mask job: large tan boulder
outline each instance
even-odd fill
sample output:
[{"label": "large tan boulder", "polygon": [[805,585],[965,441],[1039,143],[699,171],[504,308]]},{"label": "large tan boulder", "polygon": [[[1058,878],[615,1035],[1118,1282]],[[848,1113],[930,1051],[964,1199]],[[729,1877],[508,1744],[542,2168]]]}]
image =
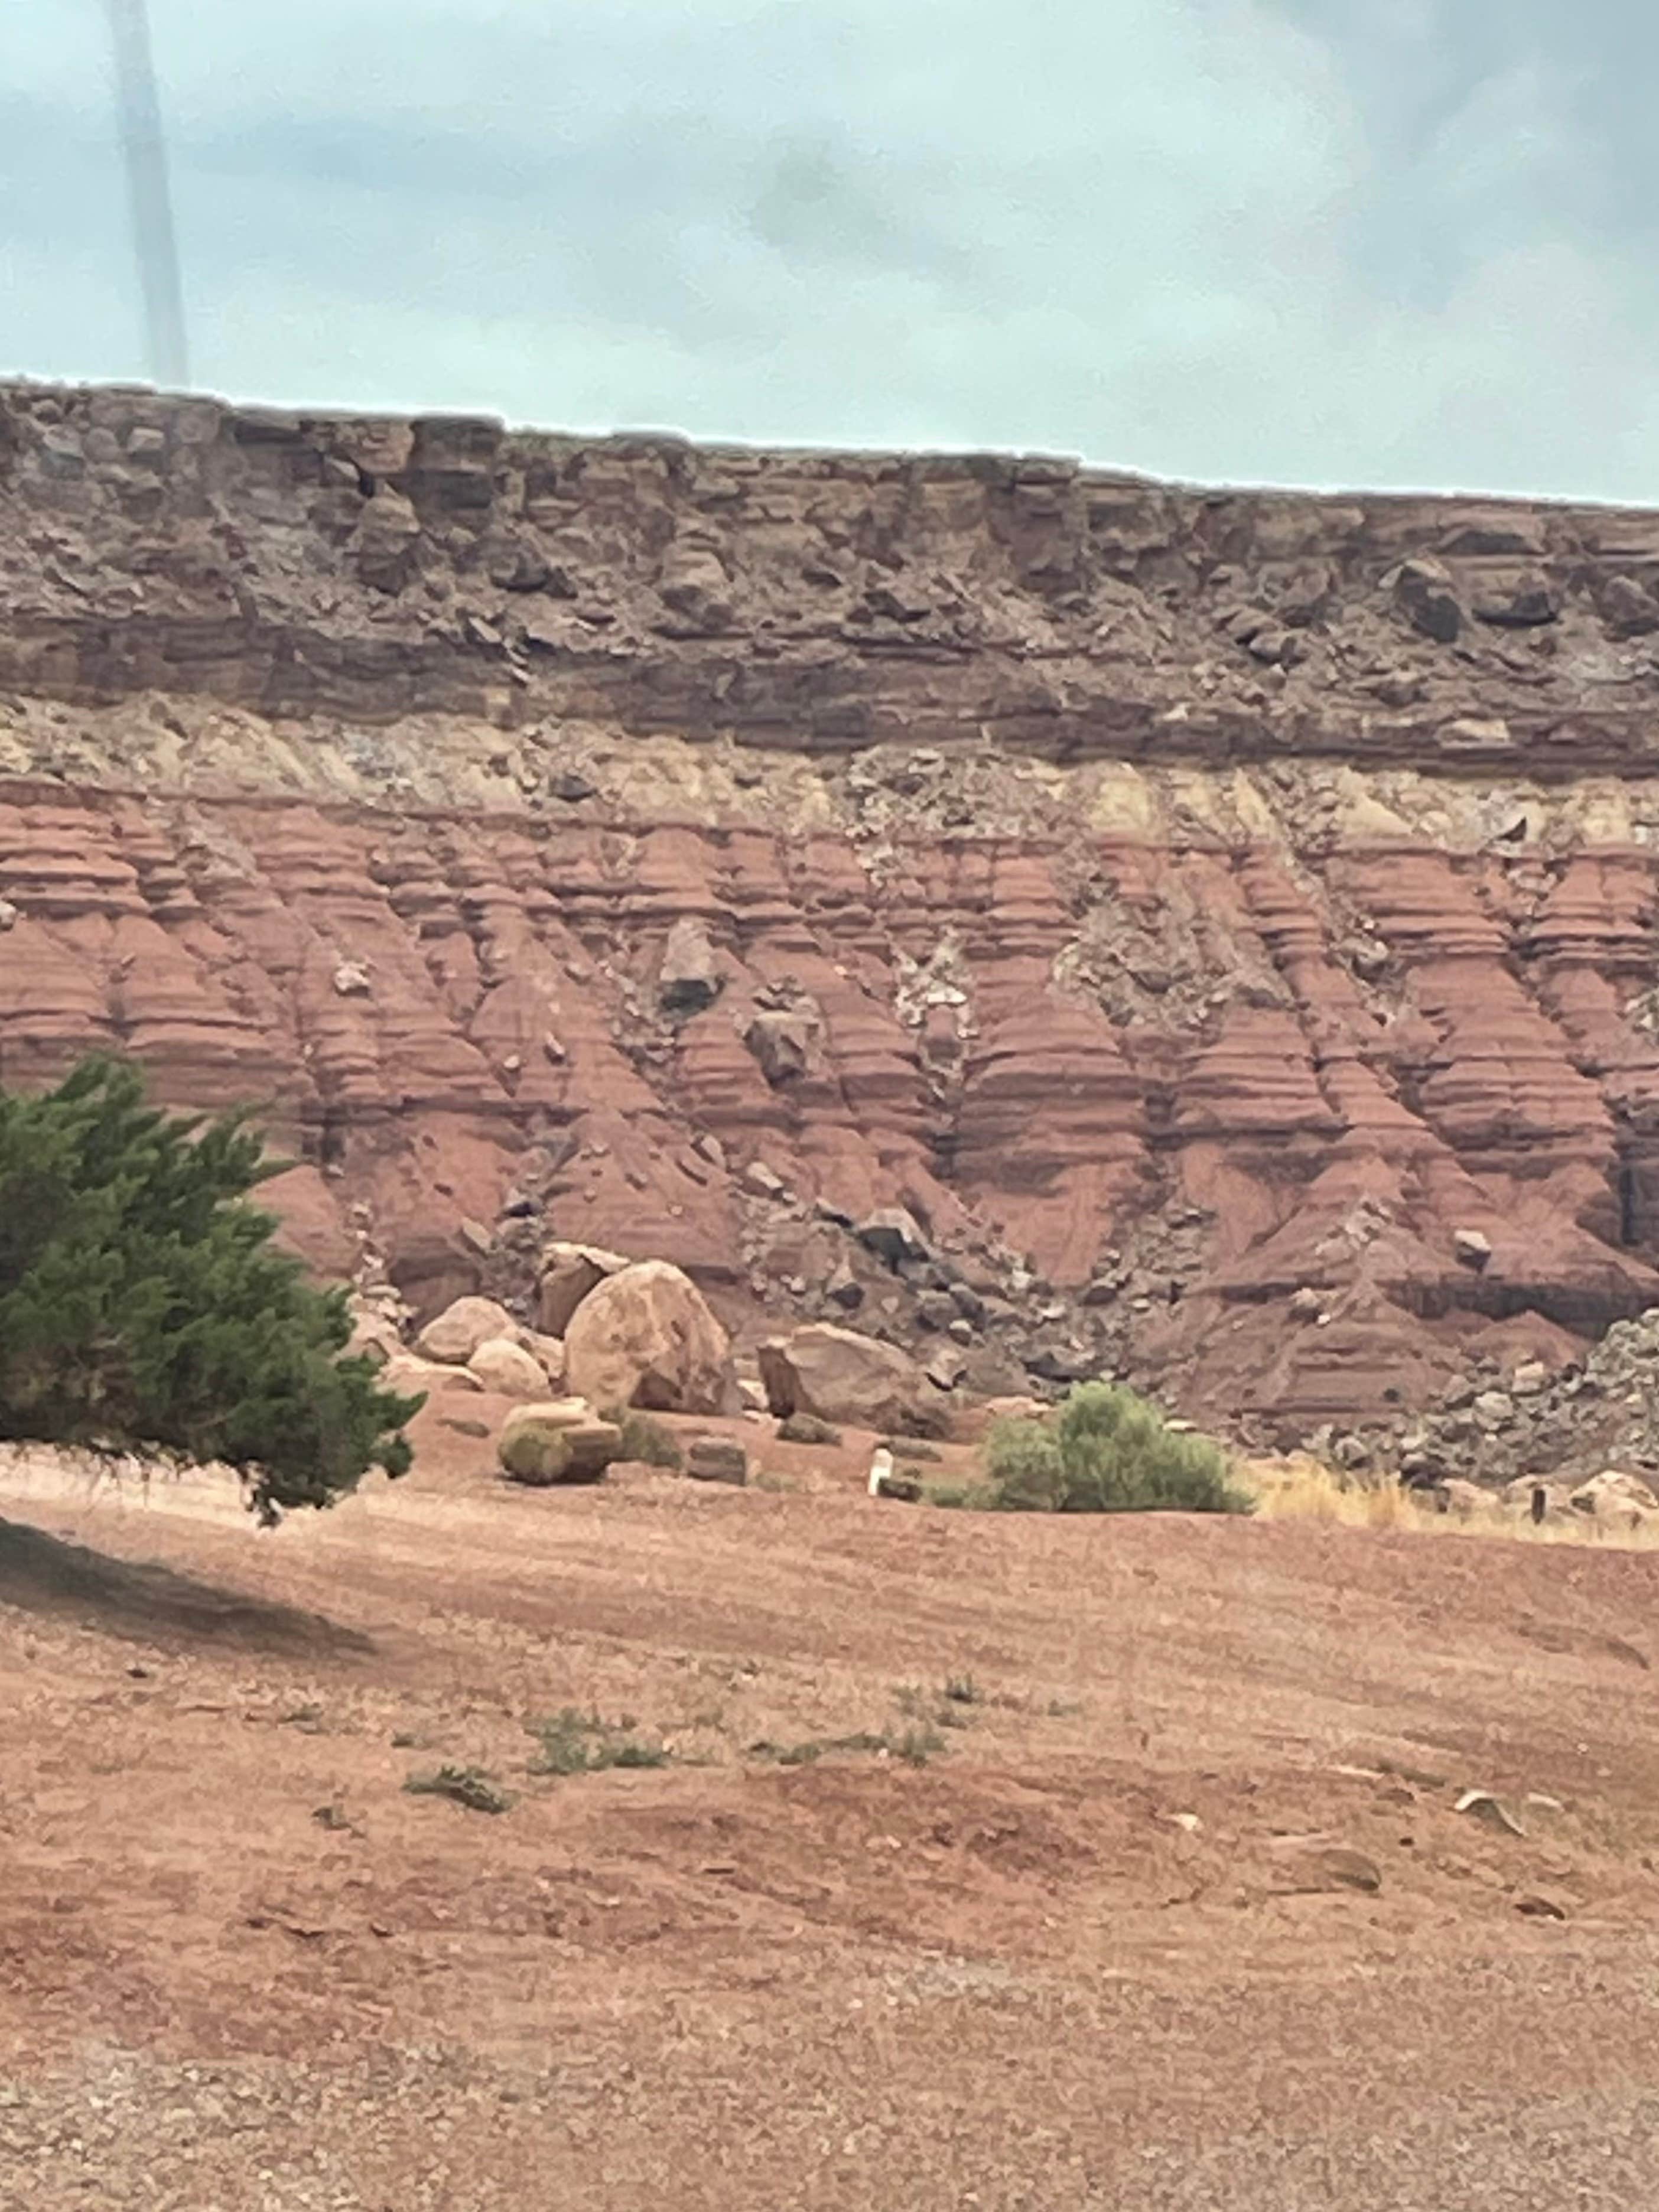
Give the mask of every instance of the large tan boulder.
[{"label": "large tan boulder", "polygon": [[565,1380],[566,1351],[562,1338],[526,1329],[519,1332],[516,1340],[520,1346],[533,1358],[544,1372],[550,1383],[556,1391],[562,1389]]},{"label": "large tan boulder", "polygon": [[401,1355],[404,1350],[401,1331],[392,1313],[382,1308],[354,1300],[352,1332],[344,1349],[347,1355],[367,1358],[375,1368],[384,1368],[389,1361]]},{"label": "large tan boulder", "polygon": [[1577,1487],[1571,1494],[1570,1506],[1605,1526],[1627,1529],[1659,1521],[1659,1498],[1644,1478],[1629,1472],[1607,1468]]},{"label": "large tan boulder", "polygon": [[631,1264],[623,1255],[592,1245],[556,1241],[544,1248],[538,1280],[538,1317],[541,1332],[554,1337],[562,1337],[580,1304],[599,1284]]},{"label": "large tan boulder", "polygon": [[520,1328],[510,1313],[495,1300],[470,1295],[456,1300],[422,1328],[416,1342],[416,1349],[424,1358],[448,1364],[465,1365],[482,1344],[495,1338],[517,1339]]},{"label": "large tan boulder", "polygon": [[550,1378],[541,1364],[531,1353],[508,1337],[494,1337],[479,1346],[467,1362],[468,1369],[488,1391],[523,1400],[543,1397],[550,1387]]},{"label": "large tan boulder", "polygon": [[483,1386],[467,1367],[424,1359],[404,1351],[386,1360],[378,1379],[381,1387],[400,1395],[424,1392],[429,1396],[453,1392],[480,1393]]},{"label": "large tan boulder", "polygon": [[898,1433],[943,1434],[947,1417],[938,1394],[915,1362],[898,1348],[833,1324],[815,1323],[763,1344],[757,1355],[771,1412],[783,1418],[801,1412],[830,1422]]},{"label": "large tan boulder", "polygon": [[575,1312],[565,1335],[567,1386],[604,1409],[635,1407],[654,1411],[713,1414],[736,1410],[737,1389],[729,1337],[693,1283],[678,1267],[654,1260],[627,1267],[608,1277],[589,1292]]},{"label": "large tan boulder", "polygon": [[597,1417],[591,1404],[580,1398],[532,1402],[515,1407],[504,1422],[497,1448],[499,1462],[508,1478],[534,1486],[598,1481],[617,1455],[623,1438],[618,1427]]}]

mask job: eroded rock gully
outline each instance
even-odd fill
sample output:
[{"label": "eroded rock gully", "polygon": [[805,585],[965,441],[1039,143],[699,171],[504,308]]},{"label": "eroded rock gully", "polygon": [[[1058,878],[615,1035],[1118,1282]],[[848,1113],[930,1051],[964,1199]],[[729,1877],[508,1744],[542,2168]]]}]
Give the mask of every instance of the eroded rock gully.
[{"label": "eroded rock gully", "polygon": [[[300,1164],[276,1189],[295,1240],[325,1267],[389,1271],[428,1306],[471,1286],[519,1295],[550,1233],[684,1263],[740,1325],[817,1313],[915,1340],[942,1370],[989,1389],[1117,1364],[1201,1414],[1276,1436],[1410,1412],[1480,1359],[1559,1358],[1659,1297],[1658,517],[1480,502],[1205,493],[1087,473],[1054,460],[764,454],[505,434],[490,422],[301,419],[130,392],[9,387],[0,414],[0,1080],[45,1081],[94,1042],[134,1051],[175,1101],[259,1100]],[[854,1233],[872,1208],[907,1206],[927,1249],[894,1266]]]}]

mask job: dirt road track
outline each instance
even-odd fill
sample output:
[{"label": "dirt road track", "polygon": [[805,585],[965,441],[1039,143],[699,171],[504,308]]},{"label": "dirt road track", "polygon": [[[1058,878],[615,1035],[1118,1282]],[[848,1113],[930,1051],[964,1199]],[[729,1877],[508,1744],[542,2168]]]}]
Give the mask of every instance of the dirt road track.
[{"label": "dirt road track", "polygon": [[[154,1561],[239,1599],[170,1613],[157,1583],[32,1592],[0,1566],[0,2176],[3,2203],[228,2212],[842,2208],[1406,2212],[1659,2205],[1659,1722],[1653,1557],[1279,1525],[1140,1520],[1063,1523],[876,1506],[857,1493],[857,1444],[801,1493],[724,1492],[643,1473],[572,1495],[504,1491],[435,1426],[415,1479],[261,1539],[206,1480],[117,1499],[15,1467],[0,1474],[0,1512],[123,1561]],[[538,1778],[530,1723],[574,1705],[669,1748],[663,1769]],[[518,1800],[496,1819],[404,1792],[405,1778],[447,1761],[488,1769]],[[1497,1791],[1523,1836],[1453,1810],[1465,1786]],[[1331,1846],[1370,1861],[1377,1891],[1328,1883]],[[799,1747],[852,1735],[895,1747],[805,1758]]]}]

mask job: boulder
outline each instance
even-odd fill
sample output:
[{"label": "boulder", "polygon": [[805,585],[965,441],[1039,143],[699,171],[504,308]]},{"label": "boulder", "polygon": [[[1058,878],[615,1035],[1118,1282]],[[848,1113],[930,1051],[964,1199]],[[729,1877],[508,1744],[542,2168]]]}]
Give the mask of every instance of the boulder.
[{"label": "boulder", "polygon": [[473,1353],[465,1364],[486,1390],[521,1399],[541,1397],[550,1387],[550,1378],[536,1358],[507,1336],[488,1338]]},{"label": "boulder", "polygon": [[1499,1494],[1507,1510],[1533,1517],[1534,1492],[1542,1491],[1544,1498],[1542,1518],[1556,1520],[1570,1505],[1571,1493],[1567,1485],[1540,1476],[1522,1475],[1505,1484]]},{"label": "boulder", "polygon": [[518,1325],[507,1310],[492,1298],[469,1296],[457,1299],[422,1329],[416,1341],[416,1349],[423,1358],[448,1364],[465,1365],[482,1344],[496,1338],[517,1339]]},{"label": "boulder", "polygon": [[958,1347],[952,1346],[939,1350],[930,1358],[924,1370],[927,1377],[938,1389],[946,1392],[955,1391],[960,1384],[968,1364],[966,1354]]},{"label": "boulder", "polygon": [[811,1413],[794,1413],[780,1421],[776,1432],[779,1441],[818,1447],[839,1447],[842,1442],[841,1432],[830,1424]]},{"label": "boulder", "polygon": [[535,1486],[598,1481],[617,1455],[623,1440],[620,1429],[599,1419],[585,1399],[568,1398],[528,1403],[514,1408],[503,1425],[497,1449],[501,1468],[511,1480]]},{"label": "boulder", "polygon": [[480,1392],[483,1386],[466,1366],[434,1362],[402,1351],[386,1360],[378,1378],[382,1388],[402,1395],[424,1392],[429,1396],[453,1391]]},{"label": "boulder", "polygon": [[1459,1264],[1477,1271],[1484,1269],[1491,1259],[1492,1249],[1489,1238],[1480,1230],[1469,1226],[1454,1229],[1453,1237],[1454,1254]]},{"label": "boulder", "polygon": [[565,1334],[568,1386],[601,1407],[708,1414],[736,1411],[739,1401],[728,1335],[689,1277],[668,1262],[654,1261],[626,1267],[600,1282],[580,1304]]},{"label": "boulder", "polygon": [[1569,1502],[1572,1509],[1606,1526],[1631,1528],[1659,1518],[1659,1499],[1649,1484],[1639,1476],[1622,1470],[1606,1469],[1577,1486],[1571,1492]]},{"label": "boulder", "polygon": [[933,1434],[943,1432],[945,1415],[938,1394],[913,1359],[898,1348],[832,1324],[817,1322],[761,1345],[758,1358],[771,1411],[784,1418],[804,1412],[825,1421],[868,1428]]},{"label": "boulder", "polygon": [[740,1486],[747,1486],[750,1462],[741,1445],[722,1438],[700,1437],[694,1440],[686,1450],[685,1472],[690,1479]]},{"label": "boulder", "polygon": [[517,1340],[543,1370],[550,1383],[556,1389],[562,1388],[565,1380],[566,1351],[562,1338],[526,1329],[519,1331]]},{"label": "boulder", "polygon": [[1455,642],[1462,625],[1462,611],[1449,571],[1440,562],[1429,557],[1406,561],[1396,573],[1394,587],[1395,604],[1419,634],[1442,644]]},{"label": "boulder", "polygon": [[365,1358],[376,1368],[383,1368],[392,1359],[401,1355],[404,1350],[401,1332],[390,1310],[354,1300],[352,1332],[345,1347],[347,1355]]},{"label": "boulder", "polygon": [[592,1245],[556,1241],[544,1248],[538,1288],[538,1315],[540,1330],[550,1337],[562,1338],[577,1308],[599,1284],[631,1264],[624,1256]]},{"label": "boulder", "polygon": [[819,1026],[811,1016],[798,1010],[768,1010],[756,1014],[744,1032],[744,1041],[769,1085],[779,1087],[804,1077],[812,1066]]},{"label": "boulder", "polygon": [[895,1206],[875,1210],[859,1224],[856,1234],[866,1248],[895,1268],[904,1261],[927,1259],[929,1249],[925,1235],[915,1218],[906,1207]]},{"label": "boulder", "polygon": [[710,1006],[723,988],[725,979],[704,924],[696,918],[683,916],[670,929],[659,972],[659,997],[663,1008],[672,1012],[695,1013]]}]

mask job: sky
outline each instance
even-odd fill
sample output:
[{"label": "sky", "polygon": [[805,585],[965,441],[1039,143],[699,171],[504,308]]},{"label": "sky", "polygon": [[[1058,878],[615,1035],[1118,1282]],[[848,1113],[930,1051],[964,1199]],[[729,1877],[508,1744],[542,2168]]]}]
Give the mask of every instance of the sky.
[{"label": "sky", "polygon": [[[1645,0],[149,0],[172,167],[195,384],[228,396],[296,406],[477,411],[578,432],[649,428],[758,443],[1041,450],[1183,480],[1510,492],[1659,503],[1659,8]],[[11,0],[0,19],[0,374],[79,380],[144,379],[148,368],[115,121],[106,0]]]}]

